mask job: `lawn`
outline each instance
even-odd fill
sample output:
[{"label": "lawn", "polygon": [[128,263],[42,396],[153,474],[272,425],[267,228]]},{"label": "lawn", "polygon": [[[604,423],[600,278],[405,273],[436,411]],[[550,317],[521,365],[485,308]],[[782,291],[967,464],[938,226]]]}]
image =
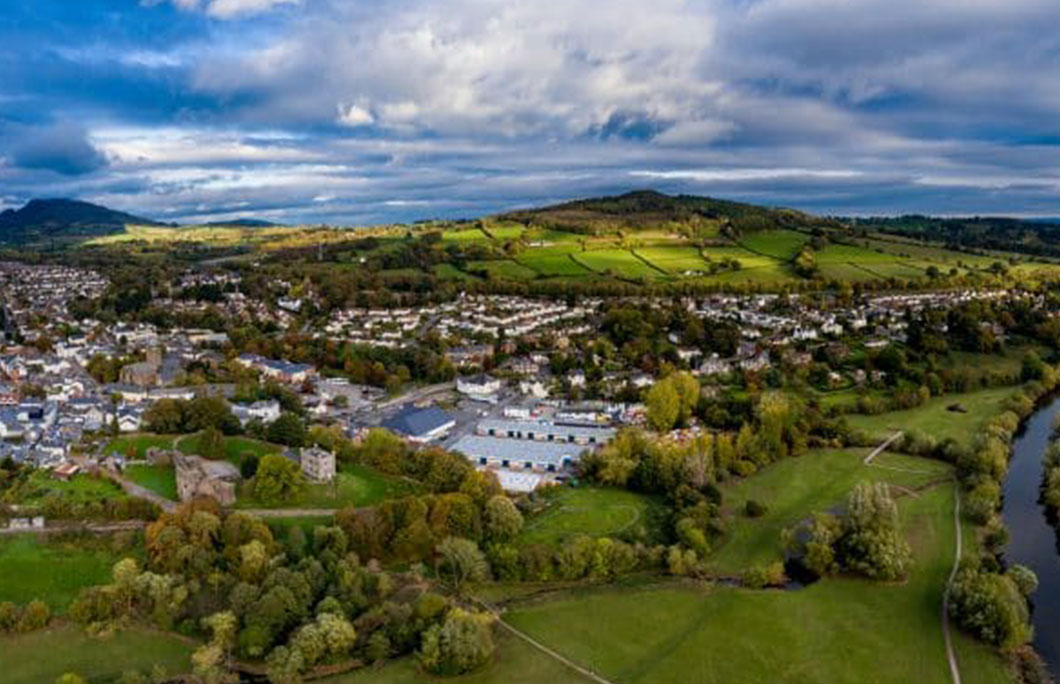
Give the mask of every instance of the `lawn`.
[{"label": "lawn", "polygon": [[[950,438],[967,445],[985,421],[1000,412],[1001,404],[1015,392],[1015,387],[999,387],[969,393],[944,395],[930,399],[919,407],[908,410],[890,412],[872,416],[857,414],[848,414],[847,419],[850,426],[864,431],[881,440],[898,430],[921,432],[940,441]],[[959,404],[966,409],[966,413],[954,412],[946,409],[953,404]]]},{"label": "lawn", "polygon": [[[237,465],[241,464],[244,454],[254,454],[260,458],[268,454],[282,452],[281,446],[241,436],[230,436],[224,438],[225,446],[225,458]],[[192,434],[179,439],[176,444],[180,451],[187,454],[196,454],[198,450],[199,434]]]},{"label": "lawn", "polygon": [[142,460],[146,458],[146,453],[149,448],[171,449],[176,436],[170,435],[162,435],[147,433],[140,433],[117,437],[109,442],[104,450],[105,455],[116,452],[128,457],[131,450],[135,450],[135,460]]},{"label": "lawn", "polygon": [[115,684],[125,671],[135,670],[147,675],[156,664],[170,676],[190,672],[190,655],[194,646],[179,637],[141,628],[128,628],[108,638],[90,637],[79,628],[66,625],[28,634],[0,638],[0,668],[4,684],[50,684],[66,672],[74,672],[88,679],[91,684]]},{"label": "lawn", "polygon": [[519,539],[520,543],[535,543],[558,544],[575,535],[631,537],[657,541],[661,533],[661,517],[666,515],[661,503],[649,497],[624,490],[607,488],[577,488],[567,487],[551,491],[548,495],[548,506],[544,511],[529,518]]},{"label": "lawn", "polygon": [[0,601],[23,603],[36,599],[44,601],[54,611],[63,612],[83,587],[109,582],[112,567],[121,557],[102,548],[88,547],[72,542],[44,541],[31,533],[0,537]]},{"label": "lawn", "polygon": [[[941,462],[899,455],[883,454],[874,460],[875,465],[887,468],[865,466],[862,461],[870,449],[847,449],[843,450],[817,450],[800,457],[781,460],[748,478],[732,480],[722,485],[723,507],[728,524],[728,534],[718,545],[710,559],[712,566],[722,574],[736,574],[748,567],[783,559],[782,531],[806,519],[814,512],[831,510],[843,503],[851,490],[861,481],[880,481],[908,488],[915,488],[947,476],[950,470],[949,466]],[[748,518],[742,511],[748,499],[767,504],[767,513],[759,518]],[[894,470],[888,468],[902,468],[913,472]]]},{"label": "lawn", "polygon": [[[804,589],[791,591],[754,591],[721,586],[669,584],[647,589],[580,589],[553,600],[533,600],[508,606],[505,620],[617,684],[708,682],[728,683],[892,683],[949,681],[940,621],[941,594],[952,562],[954,539],[952,518],[953,485],[948,483],[901,501],[902,520],[917,559],[909,579],[905,583],[885,584],[850,578],[824,580]],[[1002,661],[989,650],[958,633],[957,644],[962,675],[967,684],[999,684],[1010,681]]]},{"label": "lawn", "polygon": [[173,466],[151,465],[138,465],[128,466],[123,473],[130,480],[146,488],[167,499],[176,501],[178,497],[176,483],[175,472]]}]

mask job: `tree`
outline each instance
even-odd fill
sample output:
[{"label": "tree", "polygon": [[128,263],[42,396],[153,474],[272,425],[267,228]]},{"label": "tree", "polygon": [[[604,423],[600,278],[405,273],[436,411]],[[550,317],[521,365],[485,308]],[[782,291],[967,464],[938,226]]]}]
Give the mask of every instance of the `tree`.
[{"label": "tree", "polygon": [[226,451],[224,437],[220,430],[210,425],[200,433],[198,439],[198,452],[201,457],[211,460],[220,460],[226,457]]},{"label": "tree", "polygon": [[646,399],[646,410],[648,423],[651,427],[660,432],[665,432],[672,429],[680,416],[681,408],[681,399],[672,382],[664,380],[655,384],[648,393]]},{"label": "tree", "polygon": [[487,579],[489,572],[488,564],[483,553],[473,541],[457,537],[448,537],[438,545],[437,551],[440,556],[439,568],[442,573],[448,576],[455,590],[459,592],[467,582],[479,582]]},{"label": "tree", "polygon": [[304,423],[297,415],[288,412],[283,414],[269,425],[266,432],[268,441],[292,447],[302,447],[305,443],[307,433]]},{"label": "tree", "polygon": [[257,498],[267,504],[275,504],[289,502],[302,493],[305,485],[304,477],[299,465],[279,454],[268,454],[262,458],[254,481],[254,491]]},{"label": "tree", "polygon": [[144,421],[148,431],[163,434],[171,434],[183,432],[185,420],[183,402],[173,399],[160,399],[152,404],[144,414]]},{"label": "tree", "polygon": [[252,479],[256,475],[260,462],[260,458],[257,454],[248,451],[243,453],[240,462],[240,473],[244,480]]},{"label": "tree", "polygon": [[1005,650],[1012,650],[1028,642],[1032,633],[1028,623],[1029,615],[1026,601],[1017,584],[1011,577],[986,571],[972,563],[965,562],[956,576],[952,588],[950,610],[951,615],[960,626],[982,640]]},{"label": "tree", "polygon": [[667,379],[673,384],[679,399],[679,413],[677,422],[681,425],[687,425],[699,400],[700,390],[699,382],[691,373],[683,371],[674,374]]},{"label": "tree", "polygon": [[860,483],[849,496],[846,514],[843,519],[843,533],[837,544],[841,563],[846,568],[873,578],[892,580],[904,577],[912,559],[910,547],[900,534],[897,508],[885,483]]},{"label": "tree", "polygon": [[506,495],[495,495],[488,500],[485,509],[485,525],[487,537],[494,542],[502,543],[512,539],[519,534],[523,525],[523,517],[515,505]]},{"label": "tree", "polygon": [[495,647],[492,636],[493,617],[484,613],[471,612],[458,608],[453,608],[448,614],[443,624],[433,626],[424,633],[419,657],[421,663],[426,670],[440,675],[458,675],[474,671],[486,663],[492,655]]}]

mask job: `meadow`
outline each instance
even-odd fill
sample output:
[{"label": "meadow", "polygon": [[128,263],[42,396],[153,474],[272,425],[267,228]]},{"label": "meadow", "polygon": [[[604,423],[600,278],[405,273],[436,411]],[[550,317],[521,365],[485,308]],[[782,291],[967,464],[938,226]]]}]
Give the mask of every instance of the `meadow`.
[{"label": "meadow", "polygon": [[13,601],[21,604],[35,599],[43,601],[55,612],[64,612],[83,587],[109,582],[112,566],[122,557],[101,545],[86,546],[75,541],[50,540],[30,534],[20,534],[0,537],[0,601]]},{"label": "meadow", "polygon": [[[950,475],[950,467],[940,462],[889,453],[880,454],[869,467],[862,462],[870,449],[856,449],[815,450],[796,458],[786,459],[770,465],[752,477],[732,480],[721,486],[727,532],[710,557],[710,563],[720,574],[737,574],[748,567],[783,560],[782,532],[786,528],[792,528],[814,511],[828,511],[842,505],[850,491],[860,482],[883,482],[893,485],[897,496]],[[743,509],[748,500],[768,505],[765,514],[756,518],[747,517]]]},{"label": "meadow", "polygon": [[[1001,404],[1014,393],[1014,387],[1000,387],[960,394],[949,394],[932,398],[917,408],[874,415],[850,414],[846,418],[850,426],[863,431],[873,437],[881,440],[898,430],[921,433],[940,441],[951,438],[959,443],[970,446],[970,440],[986,420],[1000,412]],[[949,407],[955,405],[963,406],[964,412],[950,411]]]},{"label": "meadow", "polygon": [[92,684],[116,684],[125,672],[136,671],[146,676],[156,667],[170,676],[191,672],[190,655],[196,645],[181,637],[138,627],[127,628],[107,637],[95,637],[87,635],[81,628],[71,625],[58,625],[45,630],[27,634],[0,638],[0,670],[4,684],[50,684],[64,673],[73,672],[85,677]]},{"label": "meadow", "polygon": [[[952,561],[955,538],[952,520],[953,484],[945,483],[900,501],[903,525],[913,546],[916,562],[906,583],[884,584],[849,578],[826,579],[798,591],[748,590],[717,585],[670,583],[639,589],[609,587],[562,592],[559,597],[513,601],[506,607],[505,620],[563,654],[619,684],[705,682],[745,683],[770,682],[948,682],[939,611],[943,586]],[[957,646],[964,681],[976,684],[1009,682],[1005,666],[998,655],[958,633]]]}]

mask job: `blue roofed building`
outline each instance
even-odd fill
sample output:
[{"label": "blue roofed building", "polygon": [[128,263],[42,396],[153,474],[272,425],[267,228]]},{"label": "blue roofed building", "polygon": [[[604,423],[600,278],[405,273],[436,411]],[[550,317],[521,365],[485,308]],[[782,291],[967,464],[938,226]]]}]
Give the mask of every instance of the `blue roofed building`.
[{"label": "blue roofed building", "polygon": [[399,412],[382,422],[381,426],[388,429],[413,441],[426,442],[438,439],[446,435],[456,424],[455,419],[447,412],[435,406],[420,408],[411,405],[403,407]]}]

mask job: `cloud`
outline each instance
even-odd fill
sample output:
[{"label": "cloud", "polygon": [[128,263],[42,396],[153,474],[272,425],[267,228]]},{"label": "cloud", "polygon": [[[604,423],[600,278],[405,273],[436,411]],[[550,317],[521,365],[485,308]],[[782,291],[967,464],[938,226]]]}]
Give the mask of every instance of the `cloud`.
[{"label": "cloud", "polygon": [[[282,5],[300,5],[302,0],[172,0],[173,4],[180,9],[188,11],[203,10],[210,16],[220,19],[229,19],[235,17],[261,13],[270,11]],[[148,6],[156,4],[161,0],[147,0],[143,4]]]},{"label": "cloud", "polygon": [[63,121],[54,124],[42,126],[12,126],[3,136],[7,143],[7,157],[11,165],[27,170],[45,170],[68,176],[78,176],[98,170],[106,165],[106,159],[88,138],[84,128],[73,122]]},{"label": "cloud", "polygon": [[364,108],[357,105],[350,105],[346,106],[341,104],[338,107],[338,122],[343,125],[353,128],[371,125],[375,122],[375,118],[371,112]]}]

